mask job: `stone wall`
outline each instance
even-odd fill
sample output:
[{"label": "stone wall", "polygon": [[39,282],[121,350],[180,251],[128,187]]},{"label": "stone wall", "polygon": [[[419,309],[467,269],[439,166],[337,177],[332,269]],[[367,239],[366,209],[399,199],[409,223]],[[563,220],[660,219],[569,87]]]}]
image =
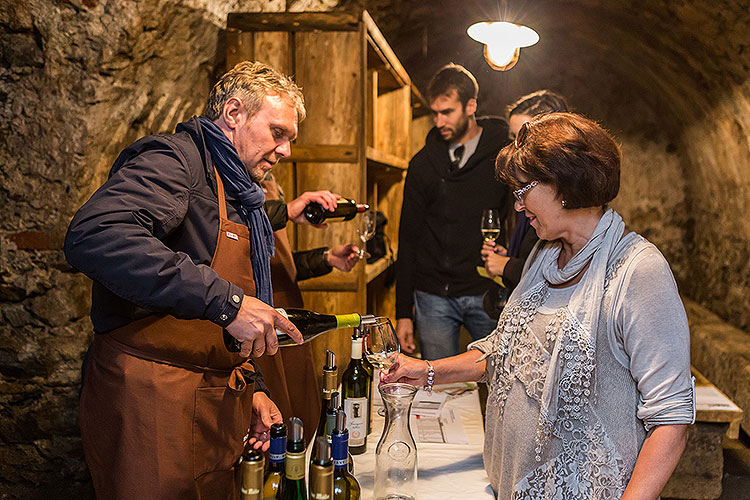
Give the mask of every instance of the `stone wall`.
[{"label": "stone wall", "polygon": [[0,226],[0,498],[93,498],[89,477],[83,460],[77,421],[77,406],[81,360],[92,334],[89,318],[90,282],[70,268],[60,250],[69,219],[106,177],[109,167],[121,149],[142,135],[172,131],[176,123],[201,111],[216,72],[223,69],[222,29],[229,10],[274,11],[286,9],[286,1],[161,0],[139,1],[127,0],[0,0],[0,203],[5,213]]},{"label": "stone wall", "polygon": [[[363,3],[353,0],[0,0],[0,205],[6,210],[0,228],[0,498],[90,498],[92,493],[80,446],[76,410],[81,359],[90,338],[89,282],[67,266],[59,247],[72,214],[104,180],[110,165],[121,148],[144,134],[171,131],[176,123],[200,111],[212,81],[223,68],[222,28],[228,11],[324,10]],[[684,293],[737,328],[732,337],[741,339],[750,328],[750,82],[750,7],[741,0],[625,0],[620,2],[539,0],[506,2],[508,17],[535,26],[543,37],[538,46],[523,50],[520,63],[510,73],[495,73],[485,65],[478,47],[457,26],[492,17],[480,0],[420,2],[397,0],[371,0],[368,7],[421,90],[437,67],[452,60],[466,65],[476,74],[482,88],[480,112],[501,115],[505,104],[522,94],[546,86],[567,95],[575,109],[604,123],[624,146],[623,185],[615,206],[632,226],[657,244],[670,261]],[[708,341],[702,343],[699,367],[709,377],[718,357]],[[737,377],[713,381],[727,393],[734,394]],[[723,346],[721,334],[711,341]]]}]

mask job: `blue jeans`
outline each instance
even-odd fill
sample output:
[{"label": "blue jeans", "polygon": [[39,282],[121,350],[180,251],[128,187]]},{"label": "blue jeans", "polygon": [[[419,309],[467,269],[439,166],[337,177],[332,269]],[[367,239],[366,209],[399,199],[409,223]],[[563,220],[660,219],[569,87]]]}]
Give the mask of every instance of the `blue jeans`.
[{"label": "blue jeans", "polygon": [[447,357],[459,354],[459,346],[460,326],[464,325],[474,340],[484,338],[495,329],[497,322],[491,319],[482,307],[482,295],[451,297],[442,297],[417,290],[414,295],[415,317],[415,328],[417,332],[422,358],[430,360]]}]

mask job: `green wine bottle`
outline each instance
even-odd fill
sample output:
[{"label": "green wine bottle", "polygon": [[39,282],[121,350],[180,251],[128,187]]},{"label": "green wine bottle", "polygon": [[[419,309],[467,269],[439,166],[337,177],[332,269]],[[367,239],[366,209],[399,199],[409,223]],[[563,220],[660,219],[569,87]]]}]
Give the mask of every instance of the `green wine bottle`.
[{"label": "green wine bottle", "polygon": [[349,434],[346,428],[346,415],[343,408],[337,409],[336,425],[332,435],[332,450],[334,467],[333,478],[333,496],[334,500],[360,500],[361,489],[357,479],[348,471],[348,444]]},{"label": "green wine bottle", "polygon": [[[302,335],[305,343],[326,332],[333,330],[358,326],[370,322],[376,319],[371,315],[363,316],[357,313],[338,315],[328,315],[302,309],[287,309],[277,308],[277,311],[286,317],[295,325]],[[223,329],[223,338],[226,348],[231,352],[240,352],[240,341]],[[277,329],[276,333],[278,338],[279,347],[292,346],[297,345],[287,333]]]},{"label": "green wine bottle", "polygon": [[309,496],[310,500],[332,500],[333,496],[333,463],[331,459],[331,453],[330,444],[324,437],[318,437],[315,441],[309,479]]},{"label": "green wine bottle", "polygon": [[285,475],[282,483],[281,492],[281,500],[307,500],[307,489],[305,485],[305,446],[303,434],[303,425],[301,419],[292,416],[289,420],[289,436],[287,442],[287,449],[285,467]]},{"label": "green wine bottle", "polygon": [[368,428],[372,379],[363,366],[362,355],[362,348],[363,338],[357,335],[356,330],[351,345],[351,361],[342,377],[342,389],[344,401],[344,409],[348,418],[349,438],[349,449],[352,455],[359,455],[366,451]]},{"label": "green wine bottle", "polygon": [[240,500],[262,500],[263,477],[264,459],[262,454],[258,450],[251,449],[243,453],[241,461],[241,479]]},{"label": "green wine bottle", "polygon": [[287,431],[287,427],[282,422],[271,425],[270,435],[269,464],[265,476],[263,490],[263,500],[280,500],[280,494],[281,484],[285,475],[285,467]]}]

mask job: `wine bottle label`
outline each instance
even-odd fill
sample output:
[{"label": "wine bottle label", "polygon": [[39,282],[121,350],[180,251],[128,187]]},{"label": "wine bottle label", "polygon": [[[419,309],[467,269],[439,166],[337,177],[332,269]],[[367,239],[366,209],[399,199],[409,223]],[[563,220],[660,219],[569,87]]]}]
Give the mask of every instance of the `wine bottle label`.
[{"label": "wine bottle label", "polygon": [[348,456],[347,458],[334,460],[333,462],[335,468],[344,468],[348,467]]},{"label": "wine bottle label", "polygon": [[349,433],[349,446],[362,446],[365,442],[367,434],[367,422],[368,402],[367,398],[346,398],[344,404],[345,408],[345,412],[347,416],[347,426]]},{"label": "wine bottle label", "polygon": [[[288,315],[286,311],[282,308],[276,308],[276,311],[280,313],[283,316],[288,319]],[[276,329],[276,335],[279,336],[283,336],[287,335],[286,333],[278,329]]]},{"label": "wine bottle label", "polygon": [[270,453],[269,456],[270,462],[275,463],[281,463],[285,461],[286,453],[277,454],[273,453]]},{"label": "wine bottle label", "polygon": [[356,313],[352,313],[354,314],[336,315],[337,329],[351,327],[355,327],[360,325],[361,320],[361,316]]},{"label": "wine bottle label", "polygon": [[291,480],[296,480],[304,478],[305,474],[305,452],[295,453],[288,452],[286,458],[286,477]]}]

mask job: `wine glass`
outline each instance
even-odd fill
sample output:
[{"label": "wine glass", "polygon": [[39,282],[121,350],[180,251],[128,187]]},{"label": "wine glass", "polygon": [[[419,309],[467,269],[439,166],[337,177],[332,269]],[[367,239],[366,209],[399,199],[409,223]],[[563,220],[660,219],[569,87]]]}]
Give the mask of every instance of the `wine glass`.
[{"label": "wine glass", "polygon": [[367,241],[371,239],[375,234],[376,220],[376,212],[372,210],[368,210],[362,213],[358,219],[357,232],[362,244],[358,254],[359,259],[365,259],[370,257],[370,254],[365,250]]},{"label": "wine glass", "polygon": [[481,229],[484,241],[490,242],[490,241],[494,242],[499,236],[501,227],[501,223],[497,209],[484,209],[483,212],[481,224]]},{"label": "wine glass", "polygon": [[396,361],[400,350],[400,346],[393,326],[389,318],[385,317],[377,317],[374,322],[362,326],[364,336],[363,349],[365,355],[368,361],[375,367],[383,371],[387,372]]}]

